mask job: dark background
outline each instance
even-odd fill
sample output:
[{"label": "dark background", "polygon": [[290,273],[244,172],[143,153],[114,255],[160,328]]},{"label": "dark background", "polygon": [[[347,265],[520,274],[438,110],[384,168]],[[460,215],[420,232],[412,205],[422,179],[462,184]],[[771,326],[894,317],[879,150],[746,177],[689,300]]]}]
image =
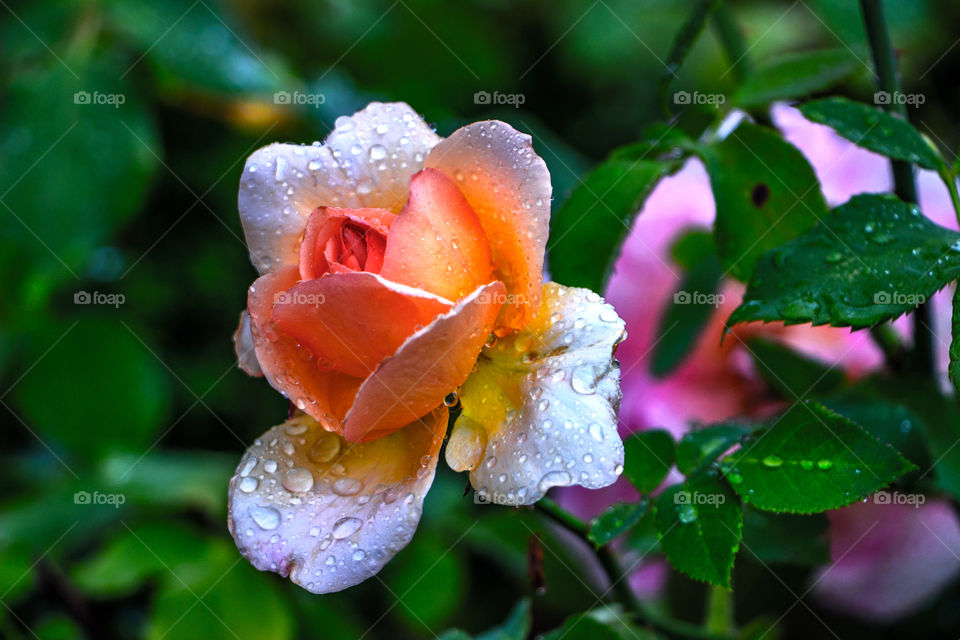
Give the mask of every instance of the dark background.
[{"label": "dark background", "polygon": [[[476,632],[501,621],[519,598],[532,592],[524,564],[528,538],[543,532],[548,592],[535,598],[536,626],[542,630],[597,601],[596,575],[576,541],[559,538],[532,512],[476,506],[463,493],[465,479],[441,468],[416,539],[380,576],[343,594],[315,598],[273,575],[259,574],[238,556],[225,527],[226,484],[245,445],[286,415],[286,402],[264,382],[237,371],[230,338],[255,272],[249,262],[236,211],[237,183],[246,155],[273,140],[322,141],[338,115],[349,115],[371,100],[405,100],[445,135],[466,122],[495,116],[531,133],[554,178],[555,204],[563,201],[582,174],[613,147],[630,142],[661,115],[655,95],[665,56],[691,3],[647,0],[441,2],[437,0],[347,1],[34,0],[0,5],[0,412],[3,426],[0,473],[0,638],[74,638],[431,638],[452,625]],[[888,2],[888,17],[904,74],[904,90],[928,97],[913,117],[917,127],[951,150],[960,145],[960,94],[957,2]],[[785,52],[834,46],[869,61],[855,1],[731,2],[754,62]],[[767,572],[740,559],[735,580],[738,617],[780,616],[796,599]],[[931,608],[892,629],[874,629],[815,609],[842,637],[902,637],[949,628],[957,623],[956,584]],[[706,32],[679,73],[673,88],[723,93],[732,90],[735,75],[713,32]],[[668,591],[678,615],[697,621],[702,613],[702,588],[675,576]],[[788,638],[824,633],[809,610],[796,605],[779,625]],[[475,104],[477,91],[522,95],[521,107]],[[275,104],[277,91],[324,95],[318,106]],[[123,496],[123,506],[77,504],[77,491]],[[862,99],[874,92],[866,68],[841,91]],[[123,96],[123,104],[77,104],[79,91]],[[785,568],[781,577],[798,594],[805,590],[806,570]],[[98,295],[92,304],[77,304],[81,292]]]}]

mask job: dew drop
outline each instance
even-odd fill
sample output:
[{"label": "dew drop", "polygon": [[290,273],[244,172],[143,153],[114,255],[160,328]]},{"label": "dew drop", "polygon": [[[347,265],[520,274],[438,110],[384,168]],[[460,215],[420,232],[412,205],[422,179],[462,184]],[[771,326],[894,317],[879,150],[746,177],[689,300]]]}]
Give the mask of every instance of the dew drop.
[{"label": "dew drop", "polygon": [[276,509],[269,507],[261,507],[257,506],[251,508],[249,512],[255,523],[263,530],[271,530],[276,529],[280,521],[280,514]]},{"label": "dew drop", "polygon": [[245,493],[249,493],[254,491],[257,489],[259,482],[254,477],[243,477],[239,484],[239,489]]},{"label": "dew drop", "polygon": [[338,478],[333,484],[333,490],[337,495],[344,496],[349,496],[357,494],[363,488],[363,483],[353,478],[344,477],[342,478]]},{"label": "dew drop", "polygon": [[317,439],[311,447],[308,454],[311,460],[318,462],[329,462],[340,452],[340,440],[336,435],[324,433]]},{"label": "dew drop", "polygon": [[314,484],[314,479],[312,474],[308,469],[301,467],[294,467],[285,472],[282,482],[283,486],[292,492],[305,492],[310,490]]},{"label": "dew drop", "polygon": [[357,532],[362,527],[362,522],[360,519],[353,517],[345,517],[337,521],[334,525],[332,532],[333,537],[337,539],[343,539]]},{"label": "dew drop", "polygon": [[679,521],[684,524],[689,524],[695,522],[697,518],[697,513],[694,507],[689,504],[682,504],[678,506],[677,514]]},{"label": "dew drop", "polygon": [[769,455],[762,459],[762,463],[763,465],[769,468],[775,468],[779,467],[783,464],[783,460],[779,456],[773,455]]},{"label": "dew drop", "polygon": [[822,459],[817,462],[818,469],[827,470],[833,466],[833,461],[826,459]]}]

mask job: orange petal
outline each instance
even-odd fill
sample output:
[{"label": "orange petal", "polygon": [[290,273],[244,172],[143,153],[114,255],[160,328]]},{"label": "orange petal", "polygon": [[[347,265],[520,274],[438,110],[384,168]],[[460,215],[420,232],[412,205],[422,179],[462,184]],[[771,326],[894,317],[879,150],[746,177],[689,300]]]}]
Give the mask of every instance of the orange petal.
[{"label": "orange petal", "polygon": [[358,272],[328,274],[318,279],[299,283],[278,298],[273,310],[272,319],[280,330],[296,340],[332,369],[357,377],[367,377],[383,359],[395,353],[409,336],[452,308],[453,303],[427,292],[391,282],[375,274]]},{"label": "orange petal", "polygon": [[544,253],[549,227],[551,188],[549,173],[544,162],[533,150],[530,136],[520,133],[504,122],[486,120],[463,127],[434,147],[427,156],[425,167],[441,169],[447,176],[455,178],[457,185],[479,218],[491,246],[495,277],[506,284],[508,293],[516,297],[505,304],[497,323],[498,336],[523,327],[539,307]]},{"label": "orange petal", "polygon": [[489,336],[501,306],[505,290],[504,284],[498,281],[480,287],[458,303],[455,307],[409,338],[394,355],[385,359],[360,387],[354,402],[344,421],[344,437],[352,441],[368,441],[395,431],[414,418],[424,415],[442,402],[443,398],[466,380],[476,362],[478,354]]},{"label": "orange petal", "polygon": [[390,280],[429,291],[452,300],[459,300],[479,286],[491,281],[491,257],[489,243],[477,216],[453,181],[439,170],[426,169],[412,176],[409,199],[390,230],[381,274]]},{"label": "orange petal", "polygon": [[248,449],[230,483],[228,525],[239,550],[257,569],[273,571],[314,593],[331,593],[355,585],[376,574],[412,537],[420,519],[424,497],[432,483],[448,417],[447,408],[443,407],[384,438],[365,444],[351,443],[334,434],[324,432],[311,418],[301,415],[269,430]]},{"label": "orange petal", "polygon": [[250,316],[250,327],[257,360],[264,375],[273,387],[282,393],[293,403],[323,425],[326,430],[342,432],[342,420],[350,406],[362,380],[320,367],[315,357],[308,351],[297,344],[296,340],[278,330],[270,318],[276,297],[296,284],[298,277],[298,267],[290,266],[260,277],[250,288],[248,298],[248,309]]},{"label": "orange petal", "polygon": [[299,249],[299,266],[301,279],[306,280],[318,278],[329,271],[333,271],[331,263],[335,263],[337,256],[326,256],[325,250],[331,240],[338,239],[347,223],[353,223],[355,227],[365,231],[366,244],[373,244],[375,250],[378,254],[373,264],[359,265],[360,269],[378,273],[382,264],[383,242],[396,216],[387,210],[371,208],[361,209],[347,209],[328,207],[317,207],[309,217]]}]

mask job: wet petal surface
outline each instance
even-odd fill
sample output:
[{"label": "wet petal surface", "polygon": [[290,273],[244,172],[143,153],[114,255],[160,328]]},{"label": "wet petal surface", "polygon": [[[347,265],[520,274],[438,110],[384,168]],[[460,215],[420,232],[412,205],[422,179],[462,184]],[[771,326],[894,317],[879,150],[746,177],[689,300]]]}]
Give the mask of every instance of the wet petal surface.
[{"label": "wet petal surface", "polygon": [[615,346],[625,338],[624,324],[610,305],[589,290],[546,283],[538,313],[524,331],[502,338],[482,352],[477,369],[461,388],[462,413],[453,429],[445,456],[455,470],[471,470],[470,481],[484,500],[505,504],[532,504],[554,486],[578,485],[596,489],[613,483],[622,472],[624,449],[617,431],[617,414],[620,402],[619,367],[613,357]]},{"label": "wet petal surface", "polygon": [[258,569],[276,572],[313,593],[330,593],[353,586],[377,573],[413,536],[422,512],[423,499],[433,480],[439,450],[447,423],[447,410],[444,406],[387,437],[365,444],[351,443],[325,430],[308,416],[300,415],[267,431],[244,455],[229,486],[229,528],[242,554]]}]

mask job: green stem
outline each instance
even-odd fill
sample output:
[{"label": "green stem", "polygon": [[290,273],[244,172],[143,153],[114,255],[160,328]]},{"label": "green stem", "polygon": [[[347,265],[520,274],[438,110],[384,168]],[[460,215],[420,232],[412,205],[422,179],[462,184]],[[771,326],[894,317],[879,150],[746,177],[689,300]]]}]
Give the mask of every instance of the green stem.
[{"label": "green stem", "polygon": [[[904,101],[896,99],[901,91],[895,55],[886,22],[881,0],[860,0],[864,23],[867,34],[878,79],[877,85],[880,90],[888,93],[891,97],[886,107],[889,111],[907,120],[907,111]],[[919,306],[913,313],[914,357],[914,365],[917,371],[932,376],[934,370],[933,337],[930,327],[930,312],[929,302]],[[893,159],[891,163],[894,181],[894,192],[902,201],[916,204],[918,201],[913,164]]]},{"label": "green stem", "polygon": [[732,591],[716,585],[712,585],[708,595],[706,617],[704,627],[711,633],[724,635],[729,634],[734,630],[733,603]]},{"label": "green stem", "polygon": [[885,360],[892,370],[902,370],[905,363],[905,359],[908,354],[898,335],[890,324],[882,324],[873,326],[870,330],[870,334],[876,344],[884,354]]},{"label": "green stem", "polygon": [[596,555],[615,593],[627,612],[631,615],[646,621],[653,626],[677,635],[702,640],[725,640],[732,636],[725,633],[717,633],[686,622],[675,619],[636,597],[630,586],[621,562],[612,548],[606,545],[597,550],[588,538],[589,528],[587,524],[549,498],[543,498],[535,504],[535,508],[549,518],[581,539]]},{"label": "green stem", "polygon": [[751,62],[747,55],[748,50],[744,36],[725,1],[713,12],[712,23],[722,46],[729,58],[734,78],[740,84],[751,70]]},{"label": "green stem", "polygon": [[951,198],[952,205],[953,205],[958,222],[960,225],[960,194],[957,187],[957,177],[952,169],[944,162],[941,167],[938,173],[946,185]]}]

